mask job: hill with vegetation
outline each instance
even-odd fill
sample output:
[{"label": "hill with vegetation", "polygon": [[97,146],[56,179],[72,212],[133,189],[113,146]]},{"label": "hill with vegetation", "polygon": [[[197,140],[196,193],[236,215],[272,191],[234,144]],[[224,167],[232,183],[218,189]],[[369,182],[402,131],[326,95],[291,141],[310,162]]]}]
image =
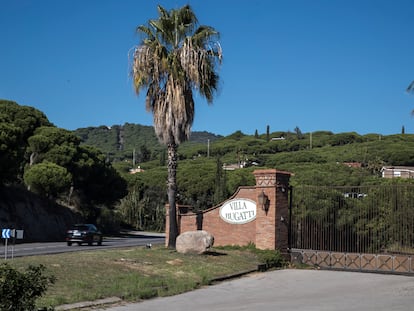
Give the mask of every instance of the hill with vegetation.
[{"label": "hill with vegetation", "polygon": [[[91,146],[81,145],[80,139],[70,131],[58,128],[49,122],[45,114],[35,108],[27,106],[22,106],[12,101],[0,100],[0,193],[21,193],[26,197],[25,192],[18,190],[24,188],[50,203],[40,203],[35,215],[39,217],[45,213],[51,213],[48,209],[59,204],[82,216],[85,221],[94,221],[98,218],[111,213],[116,202],[127,194],[127,183],[106,159],[105,155],[99,150]],[[1,215],[0,224],[4,229],[12,225],[16,228],[27,227],[27,218],[16,216],[29,214],[33,216],[32,205],[28,205],[25,212],[18,211],[17,207],[24,208],[20,202],[28,202],[35,205],[34,200],[21,198],[14,195],[7,198],[3,194],[0,198],[0,206],[2,211],[12,211],[12,215]],[[35,217],[37,224],[43,223]],[[49,223],[56,226],[58,221]]]},{"label": "hill with vegetation", "polygon": [[[247,135],[239,131],[225,137],[219,137],[208,144],[204,142],[186,142],[179,146],[179,164],[177,175],[179,189],[178,203],[192,205],[195,210],[201,210],[214,206],[230,196],[239,186],[254,185],[253,170],[260,168],[274,168],[292,173],[291,182],[293,186],[305,185],[322,186],[359,186],[395,182],[381,178],[381,169],[386,165],[394,165],[409,166],[414,165],[414,134],[381,135],[376,133],[363,135],[354,132],[344,133],[335,133],[328,131],[317,131],[310,133],[302,133],[298,127],[292,131],[278,131],[252,135]],[[155,157],[146,161],[138,161],[134,163],[126,157],[123,161],[113,161],[113,165],[127,181],[132,190],[121,201],[119,207],[124,215],[128,214],[131,222],[144,226],[164,212],[164,204],[167,200],[165,186],[167,171],[165,164],[165,149],[159,145],[154,150],[163,151]],[[410,184],[413,180],[399,180]],[[138,166],[140,170],[130,171]],[[137,213],[144,216],[136,217]],[[153,154],[153,149],[148,150]]]},{"label": "hill with vegetation", "polygon": [[[116,161],[128,159],[132,160],[135,155],[136,162],[145,162],[158,157],[165,150],[164,146],[160,145],[154,131],[153,126],[147,126],[136,124],[126,123],[123,125],[118,125],[108,126],[104,125],[97,127],[78,128],[73,133],[80,138],[83,144],[93,146],[105,153],[110,161]],[[194,144],[207,144],[208,141],[214,141],[222,137],[211,133],[205,132],[192,132],[189,143]]]},{"label": "hill with vegetation", "polygon": [[[113,227],[113,222],[145,230],[163,230],[165,221],[166,185],[167,172],[166,163],[166,148],[157,141],[152,127],[133,124],[82,128],[72,131],[56,128],[43,113],[31,107],[21,106],[11,101],[0,101],[1,134],[0,141],[0,184],[4,187],[15,185],[29,187],[31,191],[52,201],[58,201],[80,212],[85,218],[104,226],[109,218]],[[346,133],[334,133],[330,131],[319,131],[304,133],[297,127],[291,131],[271,131],[268,124],[266,132],[247,135],[239,131],[225,137],[207,132],[193,132],[190,141],[181,144],[178,149],[179,163],[177,174],[178,192],[177,203],[192,205],[197,211],[209,208],[228,198],[239,186],[254,185],[253,170],[260,168],[274,168],[292,173],[291,182],[292,186],[305,185],[320,185],[355,186],[395,182],[381,178],[381,168],[386,165],[414,166],[414,135],[402,133],[393,135]],[[412,180],[399,180],[399,182],[412,183]]]},{"label": "hill with vegetation", "polygon": [[[247,135],[240,131],[225,137],[209,133],[205,134],[202,139],[193,139],[179,146],[180,162],[180,168],[184,171],[200,161],[207,167],[209,172],[216,172],[217,161],[221,163],[222,168],[230,164],[241,169],[236,172],[227,172],[227,175],[244,175],[243,171],[250,171],[255,168],[263,167],[289,171],[293,173],[292,181],[296,183],[318,185],[333,185],[351,184],[358,185],[372,182],[380,178],[381,168],[386,165],[414,166],[414,134],[406,134],[384,135],[376,133],[361,135],[355,132],[343,133],[335,133],[328,131],[317,131],[310,133],[302,133],[298,127],[292,131],[276,131],[263,134]],[[122,158],[123,164],[117,163],[117,159],[113,158],[113,165],[123,173],[133,168],[133,164],[147,171],[146,176],[150,171],[160,169],[163,165],[165,148],[158,143],[152,128],[139,125],[126,124],[125,129],[136,136],[129,134],[128,139],[134,143],[125,144],[129,149],[127,154]],[[82,141],[100,148],[100,141],[110,142],[104,152],[116,153],[115,143],[102,134],[93,131],[94,138]],[[137,156],[132,164],[132,145],[136,146]],[[142,156],[142,150],[152,156]],[[83,129],[74,131],[79,133]],[[235,190],[232,186],[229,191]],[[199,137],[196,132],[194,137]]]}]

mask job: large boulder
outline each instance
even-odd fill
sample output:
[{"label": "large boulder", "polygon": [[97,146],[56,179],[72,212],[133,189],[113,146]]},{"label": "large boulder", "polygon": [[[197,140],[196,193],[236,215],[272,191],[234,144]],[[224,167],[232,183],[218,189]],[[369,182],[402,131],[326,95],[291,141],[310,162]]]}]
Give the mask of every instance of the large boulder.
[{"label": "large boulder", "polygon": [[188,231],[181,234],[177,237],[176,242],[176,248],[177,252],[182,253],[190,253],[201,254],[207,251],[213,246],[214,242],[214,238],[209,232],[202,230],[196,231]]}]

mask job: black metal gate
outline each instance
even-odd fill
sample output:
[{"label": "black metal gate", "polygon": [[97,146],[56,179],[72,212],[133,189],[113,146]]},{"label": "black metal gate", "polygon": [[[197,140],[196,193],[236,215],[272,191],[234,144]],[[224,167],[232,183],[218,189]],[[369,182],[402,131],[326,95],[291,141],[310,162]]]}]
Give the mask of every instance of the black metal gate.
[{"label": "black metal gate", "polygon": [[393,184],[381,186],[335,187],[319,187],[305,186],[295,187],[291,193],[291,213],[289,225],[290,230],[289,237],[290,249],[293,261],[325,268],[414,274],[414,185]]}]

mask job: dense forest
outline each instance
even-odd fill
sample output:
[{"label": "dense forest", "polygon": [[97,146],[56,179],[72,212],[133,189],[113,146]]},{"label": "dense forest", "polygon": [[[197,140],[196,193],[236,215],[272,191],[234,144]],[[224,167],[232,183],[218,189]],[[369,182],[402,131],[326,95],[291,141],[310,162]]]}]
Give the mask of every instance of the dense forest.
[{"label": "dense forest", "polygon": [[127,183],[106,159],[105,155],[95,147],[81,144],[81,139],[72,132],[53,125],[41,111],[28,106],[21,106],[11,101],[0,100],[0,186],[5,187],[24,187],[39,196],[72,208],[78,211],[86,221],[94,221],[103,214],[103,207],[108,207],[108,211],[112,211],[111,207],[127,194]]},{"label": "dense forest", "polygon": [[[166,149],[157,140],[152,127],[130,124],[82,128],[72,131],[59,128],[50,123],[45,114],[31,107],[23,106],[11,101],[0,100],[0,183],[3,187],[23,186],[40,195],[77,209],[88,219],[104,224],[106,218],[137,229],[154,230],[163,230],[166,198]],[[414,134],[403,133],[393,135],[346,133],[335,133],[328,131],[318,131],[303,134],[298,126],[290,131],[270,131],[270,125],[263,125],[264,133],[258,129],[250,135],[239,131],[225,137],[206,132],[193,132],[189,141],[179,146],[179,164],[177,176],[178,188],[178,203],[192,205],[197,211],[213,206],[229,196],[241,185],[254,185],[253,170],[259,168],[273,168],[292,172],[291,185],[296,186],[302,185],[323,186],[329,185],[348,186],[359,186],[395,182],[381,178],[381,168],[385,165],[414,165]],[[227,170],[230,164],[239,169]],[[399,182],[412,183],[411,179]]]},{"label": "dense forest", "polygon": [[[80,138],[83,144],[94,146],[105,153],[110,162],[125,160],[134,160],[134,154],[136,162],[145,162],[159,158],[164,151],[164,147],[159,144],[152,126],[146,126],[126,123],[123,125],[102,126],[96,127],[80,128],[74,131],[74,134]],[[220,138],[221,136],[206,132],[193,132],[190,138],[189,142],[194,144],[207,142],[209,140],[214,141]]]}]

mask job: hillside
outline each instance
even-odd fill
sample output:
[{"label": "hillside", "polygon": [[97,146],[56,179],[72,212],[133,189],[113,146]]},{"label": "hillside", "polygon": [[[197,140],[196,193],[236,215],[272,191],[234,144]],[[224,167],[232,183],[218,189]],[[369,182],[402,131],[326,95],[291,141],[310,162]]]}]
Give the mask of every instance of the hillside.
[{"label": "hillside", "polygon": [[[228,173],[226,177],[237,180],[227,181],[229,194],[234,191],[236,187],[249,179],[250,171],[256,167],[267,167],[293,172],[292,183],[297,184],[330,185],[359,184],[377,182],[384,182],[379,178],[381,169],[384,165],[414,166],[414,134],[383,135],[375,133],[363,135],[354,132],[342,133],[335,133],[328,131],[317,131],[310,133],[302,133],[298,127],[293,132],[287,131],[279,131],[263,134],[247,135],[239,131],[225,137],[207,133],[193,133],[191,141],[181,144],[179,150],[180,168],[179,173],[185,175],[184,187],[183,192],[188,192],[187,187],[191,187],[195,182],[192,175],[198,174],[195,170],[195,158],[200,159],[204,170],[209,170],[203,173],[204,184],[209,184],[207,175],[212,175],[211,171],[215,171],[217,159],[223,164],[233,164],[252,169],[234,173]],[[146,127],[138,125],[127,124],[124,128],[125,149],[130,149],[122,155],[124,160],[132,160],[133,141],[137,147],[136,151],[138,155],[141,151],[141,156],[137,158],[136,164],[147,170],[146,177],[156,173],[158,181],[160,173],[164,172],[162,161],[158,161],[162,156],[163,147],[156,140],[152,127]],[[116,135],[109,136],[109,129],[97,130],[89,132],[94,134],[93,139],[84,140],[84,143],[93,144],[100,148],[99,142],[106,141],[106,152],[117,154],[115,139]],[[124,172],[133,167],[133,163],[129,161],[124,164]],[[142,150],[151,155],[150,157],[142,157]],[[200,184],[198,190],[206,185]],[[195,189],[192,196],[197,196]],[[192,180],[187,186],[187,180]],[[186,172],[187,168],[193,173]]]},{"label": "hillside", "polygon": [[10,187],[0,187],[0,223],[3,228],[12,228],[24,231],[23,238],[23,242],[54,241],[64,241],[66,231],[71,224],[81,221],[81,215],[68,208],[41,197],[21,187]]},{"label": "hillside", "polygon": [[[9,193],[11,185],[27,189],[52,202],[61,201],[73,208],[84,217],[111,230],[121,223],[143,230],[163,230],[165,221],[166,184],[167,176],[165,147],[158,142],[152,127],[130,124],[82,128],[75,131],[70,131],[53,126],[41,111],[9,101],[0,101],[0,115],[4,121],[0,141],[5,151],[0,157],[0,176],[4,193]],[[225,200],[241,186],[254,185],[255,181],[252,172],[258,168],[272,168],[292,172],[291,185],[336,186],[354,186],[395,182],[413,183],[414,179],[381,179],[381,168],[386,165],[414,166],[414,134],[381,135],[376,133],[363,135],[354,132],[338,133],[327,131],[317,131],[303,134],[298,127],[291,131],[278,131],[270,133],[268,125],[266,134],[256,132],[253,136],[239,131],[225,137],[205,132],[193,132],[190,141],[181,144],[178,149],[177,192],[177,203],[193,206],[197,211],[209,208]],[[31,208],[33,200],[29,193],[23,195],[21,204],[15,194],[4,201],[5,196],[0,196],[0,207],[5,214],[0,215],[0,222],[6,227],[13,223],[30,228],[24,221],[37,215],[48,214],[50,205],[39,203],[39,211],[33,212]],[[18,210],[22,205],[27,209],[17,218],[10,214]],[[45,220],[52,224],[59,220]]]},{"label": "hillside", "polygon": [[[107,155],[111,161],[115,160],[132,159],[135,149],[135,154],[143,156],[145,160],[155,159],[165,148],[159,143],[152,126],[148,126],[126,123],[123,125],[104,126],[81,128],[75,130],[74,134],[80,138],[83,144],[88,145],[95,146]],[[189,144],[197,144],[212,142],[222,137],[211,133],[205,132],[192,132],[189,142]]]},{"label": "hillside", "polygon": [[[220,157],[225,163],[236,162],[252,162],[264,166],[284,166],[290,163],[313,163],[360,162],[363,167],[375,164],[382,165],[414,165],[414,134],[383,135],[374,133],[365,135],[360,135],[354,132],[336,134],[329,131],[318,131],[310,133],[302,133],[297,128],[295,132],[283,131],[278,131],[266,134],[246,135],[239,131],[225,137],[206,132],[193,132],[189,141],[180,145],[180,160],[191,159],[195,156],[205,156]],[[156,159],[165,148],[158,141],[154,132],[153,127],[127,123],[122,126],[106,126],[75,129],[74,134],[81,138],[83,144],[94,146],[115,159],[131,159],[134,149],[137,154],[143,151],[151,154],[140,163]]]}]

